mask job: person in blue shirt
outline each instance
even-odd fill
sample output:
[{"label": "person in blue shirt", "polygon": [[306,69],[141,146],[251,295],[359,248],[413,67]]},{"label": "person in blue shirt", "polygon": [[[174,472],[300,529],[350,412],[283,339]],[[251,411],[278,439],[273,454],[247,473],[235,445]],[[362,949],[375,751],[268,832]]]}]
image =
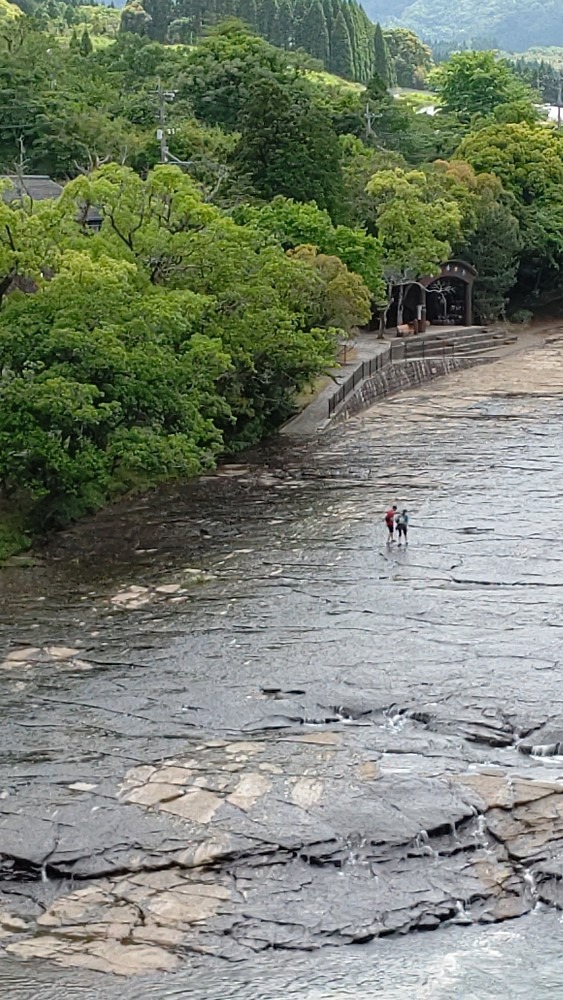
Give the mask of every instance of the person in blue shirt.
[{"label": "person in blue shirt", "polygon": [[409,518],[407,510],[403,508],[403,511],[397,514],[395,519],[396,523],[398,538],[398,544],[402,544],[402,539],[403,537],[406,545],[408,544],[408,530]]}]

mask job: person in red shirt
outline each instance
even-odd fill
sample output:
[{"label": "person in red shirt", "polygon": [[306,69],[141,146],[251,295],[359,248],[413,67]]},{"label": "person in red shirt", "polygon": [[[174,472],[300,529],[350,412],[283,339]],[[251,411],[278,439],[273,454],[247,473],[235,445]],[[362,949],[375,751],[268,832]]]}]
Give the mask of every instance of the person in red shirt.
[{"label": "person in red shirt", "polygon": [[388,541],[390,542],[394,541],[394,537],[395,519],[397,512],[397,507],[395,504],[392,508],[388,509],[385,515],[385,522],[387,526],[389,534]]}]

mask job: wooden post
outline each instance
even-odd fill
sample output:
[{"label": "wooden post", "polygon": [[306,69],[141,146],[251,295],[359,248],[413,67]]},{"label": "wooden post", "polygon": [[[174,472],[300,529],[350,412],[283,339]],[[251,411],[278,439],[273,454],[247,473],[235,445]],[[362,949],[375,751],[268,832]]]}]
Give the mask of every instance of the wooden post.
[{"label": "wooden post", "polygon": [[418,334],[424,332],[422,320],[422,305],[418,303],[417,308],[417,314],[415,322],[415,332]]}]

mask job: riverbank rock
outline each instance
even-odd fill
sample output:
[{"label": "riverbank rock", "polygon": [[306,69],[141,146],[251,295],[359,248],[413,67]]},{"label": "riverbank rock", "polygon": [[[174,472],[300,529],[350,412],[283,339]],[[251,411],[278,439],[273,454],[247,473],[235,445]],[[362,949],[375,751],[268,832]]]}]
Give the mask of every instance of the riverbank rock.
[{"label": "riverbank rock", "polygon": [[[54,897],[44,910],[25,922],[13,913],[1,921],[3,948],[20,957],[48,957],[59,963],[128,974],[174,968],[183,949],[234,959],[268,947],[305,948],[365,941],[383,934],[434,928],[445,922],[487,922],[510,919],[532,908],[539,897],[535,879],[541,881],[541,897],[559,906],[563,855],[563,784],[510,777],[499,769],[437,778],[389,775],[379,760],[366,758],[357,732],[326,732],[267,741],[214,741],[194,747],[188,756],[129,769],[112,803],[97,787],[85,790],[82,804],[70,812],[63,806],[52,831],[36,829],[36,846],[6,842],[7,825],[3,822],[4,843],[21,866],[23,845],[30,870],[47,871],[45,884]],[[85,864],[86,846],[75,836],[56,840],[56,824],[82,823],[89,814],[90,861]],[[109,826],[118,830],[122,844],[136,842],[136,849],[108,845]],[[91,883],[68,892],[65,877],[80,875]]]}]

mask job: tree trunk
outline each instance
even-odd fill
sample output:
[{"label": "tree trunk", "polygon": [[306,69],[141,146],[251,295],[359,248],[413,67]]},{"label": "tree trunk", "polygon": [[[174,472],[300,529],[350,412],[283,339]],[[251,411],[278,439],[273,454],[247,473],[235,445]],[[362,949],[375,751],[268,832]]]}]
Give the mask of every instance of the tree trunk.
[{"label": "tree trunk", "polygon": [[399,287],[399,291],[397,309],[397,328],[403,324],[404,295],[404,286],[402,283]]},{"label": "tree trunk", "polygon": [[379,318],[379,324],[378,339],[383,339],[387,323],[387,317],[393,298],[393,284],[389,283],[387,287],[387,303]]}]

